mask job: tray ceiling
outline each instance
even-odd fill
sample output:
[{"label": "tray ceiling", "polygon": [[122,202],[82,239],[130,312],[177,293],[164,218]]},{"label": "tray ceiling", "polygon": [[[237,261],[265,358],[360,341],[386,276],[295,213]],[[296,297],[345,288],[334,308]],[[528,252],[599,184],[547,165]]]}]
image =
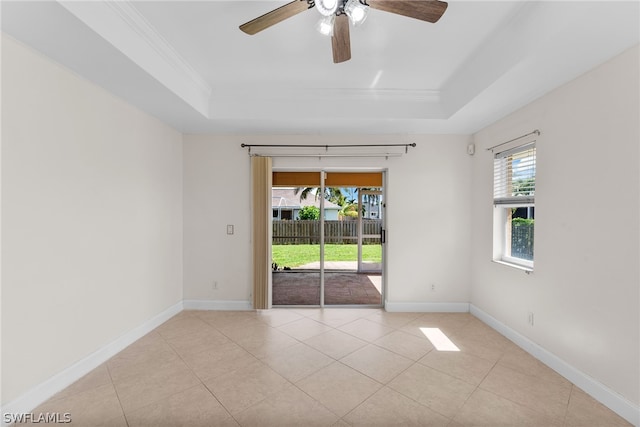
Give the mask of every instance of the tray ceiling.
[{"label": "tray ceiling", "polygon": [[306,11],[253,36],[240,32],[238,25],[287,2],[235,1],[57,1],[1,2],[3,31],[184,133],[472,133],[640,42],[640,4],[636,2],[593,2],[451,1],[441,21],[432,24],[373,9],[363,26],[351,28],[352,60],[337,65],[331,61],[331,42],[313,28],[320,15],[316,10]]}]

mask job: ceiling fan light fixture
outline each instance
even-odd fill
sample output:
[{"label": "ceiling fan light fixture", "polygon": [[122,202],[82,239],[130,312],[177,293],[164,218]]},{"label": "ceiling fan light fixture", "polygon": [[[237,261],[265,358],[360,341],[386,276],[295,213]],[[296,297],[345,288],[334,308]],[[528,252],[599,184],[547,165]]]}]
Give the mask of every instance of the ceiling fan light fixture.
[{"label": "ceiling fan light fixture", "polygon": [[339,4],[338,0],[318,0],[314,3],[317,9],[323,16],[330,16],[334,15],[338,8],[338,4]]},{"label": "ceiling fan light fixture", "polygon": [[322,34],[326,36],[330,36],[333,34],[333,30],[335,18],[335,15],[329,15],[331,16],[326,16],[320,19],[316,25],[316,29]]},{"label": "ceiling fan light fixture", "polygon": [[350,25],[357,26],[362,24],[366,18],[369,8],[375,9],[432,23],[438,22],[448,7],[447,1],[435,0],[291,0],[290,2],[241,25],[240,30],[249,35],[255,34],[307,10],[315,7],[323,17],[316,25],[316,29],[323,34],[331,37],[331,43],[333,62],[337,64],[351,59]]},{"label": "ceiling fan light fixture", "polygon": [[365,21],[368,14],[368,6],[362,3],[358,0],[349,0],[345,3],[344,10],[351,22],[353,26],[357,26],[361,24]]}]

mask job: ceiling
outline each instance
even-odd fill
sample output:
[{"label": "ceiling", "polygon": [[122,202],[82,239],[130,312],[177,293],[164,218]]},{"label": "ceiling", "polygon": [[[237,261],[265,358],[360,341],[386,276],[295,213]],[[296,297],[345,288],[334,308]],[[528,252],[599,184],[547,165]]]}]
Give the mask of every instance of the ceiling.
[{"label": "ceiling", "polygon": [[573,1],[452,1],[441,20],[433,24],[373,9],[364,25],[351,29],[352,60],[335,65],[332,61],[330,40],[314,29],[320,14],[313,8],[252,36],[242,33],[237,26],[288,2],[264,0],[256,1],[3,1],[1,5],[3,31],[184,133],[361,134],[472,133],[640,42],[640,3],[636,1],[617,2]]}]

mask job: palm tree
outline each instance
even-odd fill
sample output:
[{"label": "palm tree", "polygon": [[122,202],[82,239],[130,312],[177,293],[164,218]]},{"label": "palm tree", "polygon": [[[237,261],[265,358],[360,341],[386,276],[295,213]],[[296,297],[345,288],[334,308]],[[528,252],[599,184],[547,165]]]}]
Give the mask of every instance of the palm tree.
[{"label": "palm tree", "polygon": [[[325,199],[340,206],[342,206],[346,203],[346,199],[342,192],[340,188],[330,187],[325,187]],[[294,189],[294,194],[296,195],[300,194],[300,200],[306,200],[310,193],[315,195],[315,200],[317,200],[322,188],[312,187],[298,187]]]},{"label": "palm tree", "polygon": [[[358,191],[365,191],[369,190],[374,191],[380,190],[380,188],[372,188],[364,187],[360,188],[354,187],[341,188],[335,187],[325,187],[325,199],[342,207],[343,209],[342,214],[348,216],[354,215],[346,213],[352,209],[344,209],[351,206],[357,206],[356,198],[354,198]],[[300,200],[306,200],[309,194],[315,194],[315,200],[317,200],[322,188],[314,187],[298,187],[294,189],[294,194],[296,195],[300,194]],[[380,202],[380,195],[376,194],[363,194],[363,205],[361,209],[363,217],[365,216],[366,206],[377,206]],[[349,200],[342,192],[343,188],[349,197]]]},{"label": "palm tree", "polygon": [[358,217],[358,205],[354,200],[353,202],[349,202],[345,204],[342,208],[339,213],[343,218],[347,217],[348,218],[354,218],[354,219]]}]

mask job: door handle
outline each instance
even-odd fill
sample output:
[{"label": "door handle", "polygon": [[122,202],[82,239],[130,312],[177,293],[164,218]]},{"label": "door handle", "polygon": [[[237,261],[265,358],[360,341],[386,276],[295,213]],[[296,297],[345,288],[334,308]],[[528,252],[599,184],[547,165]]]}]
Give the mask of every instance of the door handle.
[{"label": "door handle", "polygon": [[386,231],[385,229],[381,229],[380,239],[382,244],[386,243]]}]

